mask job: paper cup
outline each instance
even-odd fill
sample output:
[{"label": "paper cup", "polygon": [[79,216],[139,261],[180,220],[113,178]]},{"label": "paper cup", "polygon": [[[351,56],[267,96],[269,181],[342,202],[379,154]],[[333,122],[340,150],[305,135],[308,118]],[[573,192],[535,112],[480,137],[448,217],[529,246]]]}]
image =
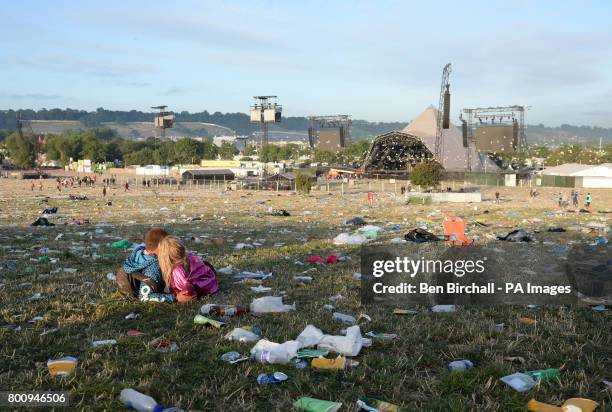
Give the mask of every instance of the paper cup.
[{"label": "paper cup", "polygon": [[306,412],[335,412],[339,410],[342,405],[341,403],[334,402],[323,400],[307,397],[302,397],[295,402],[294,405],[297,409],[302,410]]}]

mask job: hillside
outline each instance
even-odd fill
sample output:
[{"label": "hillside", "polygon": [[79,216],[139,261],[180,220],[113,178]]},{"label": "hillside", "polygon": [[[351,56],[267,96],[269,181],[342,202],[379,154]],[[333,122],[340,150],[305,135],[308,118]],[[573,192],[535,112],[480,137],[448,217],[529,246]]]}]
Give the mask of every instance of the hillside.
[{"label": "hillside", "polygon": [[[60,133],[65,130],[76,130],[97,127],[106,127],[116,130],[121,137],[133,139],[154,136],[154,130],[152,126],[153,112],[129,111],[113,111],[100,108],[94,112],[70,109],[32,110],[8,110],[0,112],[0,130],[16,130],[18,117],[29,121],[35,133]],[[206,111],[195,113],[183,111],[175,113],[176,121],[175,128],[166,135],[195,137],[229,135],[227,134],[249,135],[259,130],[258,125],[251,123],[246,113],[210,113]],[[525,126],[529,144],[539,144],[558,145],[564,143],[599,144],[599,138],[605,144],[612,144],[612,128],[564,125],[556,127],[550,127],[541,124]],[[283,117],[282,123],[270,126],[270,138],[275,139],[306,139],[310,123],[307,117]],[[372,137],[389,131],[402,129],[408,122],[373,122],[362,120],[353,120],[351,135],[354,140]]]},{"label": "hillside", "polygon": [[[196,137],[216,136],[225,135],[233,135],[234,131],[228,128],[214,124],[198,122],[178,122],[173,129],[167,131],[167,136]],[[99,125],[114,130],[118,136],[127,139],[140,139],[159,135],[159,131],[155,130],[151,122],[129,122],[125,123],[111,122],[104,122]],[[78,121],[38,120],[27,121],[35,134],[60,134],[65,131],[72,130],[84,130],[89,128]]]}]

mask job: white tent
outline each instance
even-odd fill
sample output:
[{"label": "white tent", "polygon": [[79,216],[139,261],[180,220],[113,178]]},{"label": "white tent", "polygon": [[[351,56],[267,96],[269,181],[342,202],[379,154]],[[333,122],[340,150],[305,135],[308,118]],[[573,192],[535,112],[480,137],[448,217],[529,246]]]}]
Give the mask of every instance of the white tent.
[{"label": "white tent", "polygon": [[[474,144],[470,142],[468,148],[463,147],[463,140],[461,130],[451,123],[449,129],[443,129],[442,138],[442,164],[446,170],[453,171],[460,171],[495,172],[500,171],[498,167],[489,157],[484,154],[479,154]],[[418,137],[422,140],[432,153],[435,153],[435,144],[437,125],[437,118],[438,110],[430,106],[401,131]]]},{"label": "white tent", "polygon": [[606,163],[598,165],[586,165],[573,163],[569,163],[544,169],[541,173],[542,175],[557,176],[570,176],[576,178],[576,187],[591,188],[612,188],[612,163]]}]

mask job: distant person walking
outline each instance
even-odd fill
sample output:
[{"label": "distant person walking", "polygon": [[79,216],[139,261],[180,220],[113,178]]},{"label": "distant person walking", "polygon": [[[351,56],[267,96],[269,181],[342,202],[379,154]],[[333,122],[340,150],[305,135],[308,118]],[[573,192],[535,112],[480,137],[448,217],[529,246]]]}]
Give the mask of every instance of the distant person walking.
[{"label": "distant person walking", "polygon": [[32,180],[31,187],[31,191],[34,191],[35,187],[35,184]]},{"label": "distant person walking", "polygon": [[587,210],[589,209],[592,202],[592,197],[590,193],[587,193],[586,197],[585,198],[585,205]]},{"label": "distant person walking", "polygon": [[498,204],[499,204],[500,200],[500,194],[497,190],[495,193],[495,203]]},{"label": "distant person walking", "polygon": [[43,189],[43,187],[42,180],[39,180],[39,186],[38,184],[39,188],[39,191],[42,191]]},{"label": "distant person walking", "polygon": [[571,194],[572,200],[573,209],[578,207],[578,195],[579,197],[578,191],[573,190]]},{"label": "distant person walking", "polygon": [[128,181],[126,181],[124,187],[124,192],[130,191],[129,190],[129,185]]},{"label": "distant person walking", "polygon": [[107,193],[107,189],[105,185],[103,188],[103,190],[102,192],[103,198],[105,198]]}]

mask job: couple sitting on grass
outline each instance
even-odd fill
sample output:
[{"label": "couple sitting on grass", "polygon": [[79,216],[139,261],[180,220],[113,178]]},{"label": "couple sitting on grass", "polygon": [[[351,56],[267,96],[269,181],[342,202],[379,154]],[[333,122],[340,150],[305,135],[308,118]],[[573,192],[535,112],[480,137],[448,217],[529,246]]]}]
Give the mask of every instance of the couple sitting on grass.
[{"label": "couple sitting on grass", "polygon": [[119,291],[130,298],[138,298],[142,301],[169,302],[178,302],[183,303],[197,300],[200,296],[211,295],[218,291],[218,286],[214,267],[194,254],[186,252],[185,247],[178,238],[171,236],[164,230],[160,228],[153,228],[145,234],[145,244],[137,246],[118,271],[116,278]]}]

